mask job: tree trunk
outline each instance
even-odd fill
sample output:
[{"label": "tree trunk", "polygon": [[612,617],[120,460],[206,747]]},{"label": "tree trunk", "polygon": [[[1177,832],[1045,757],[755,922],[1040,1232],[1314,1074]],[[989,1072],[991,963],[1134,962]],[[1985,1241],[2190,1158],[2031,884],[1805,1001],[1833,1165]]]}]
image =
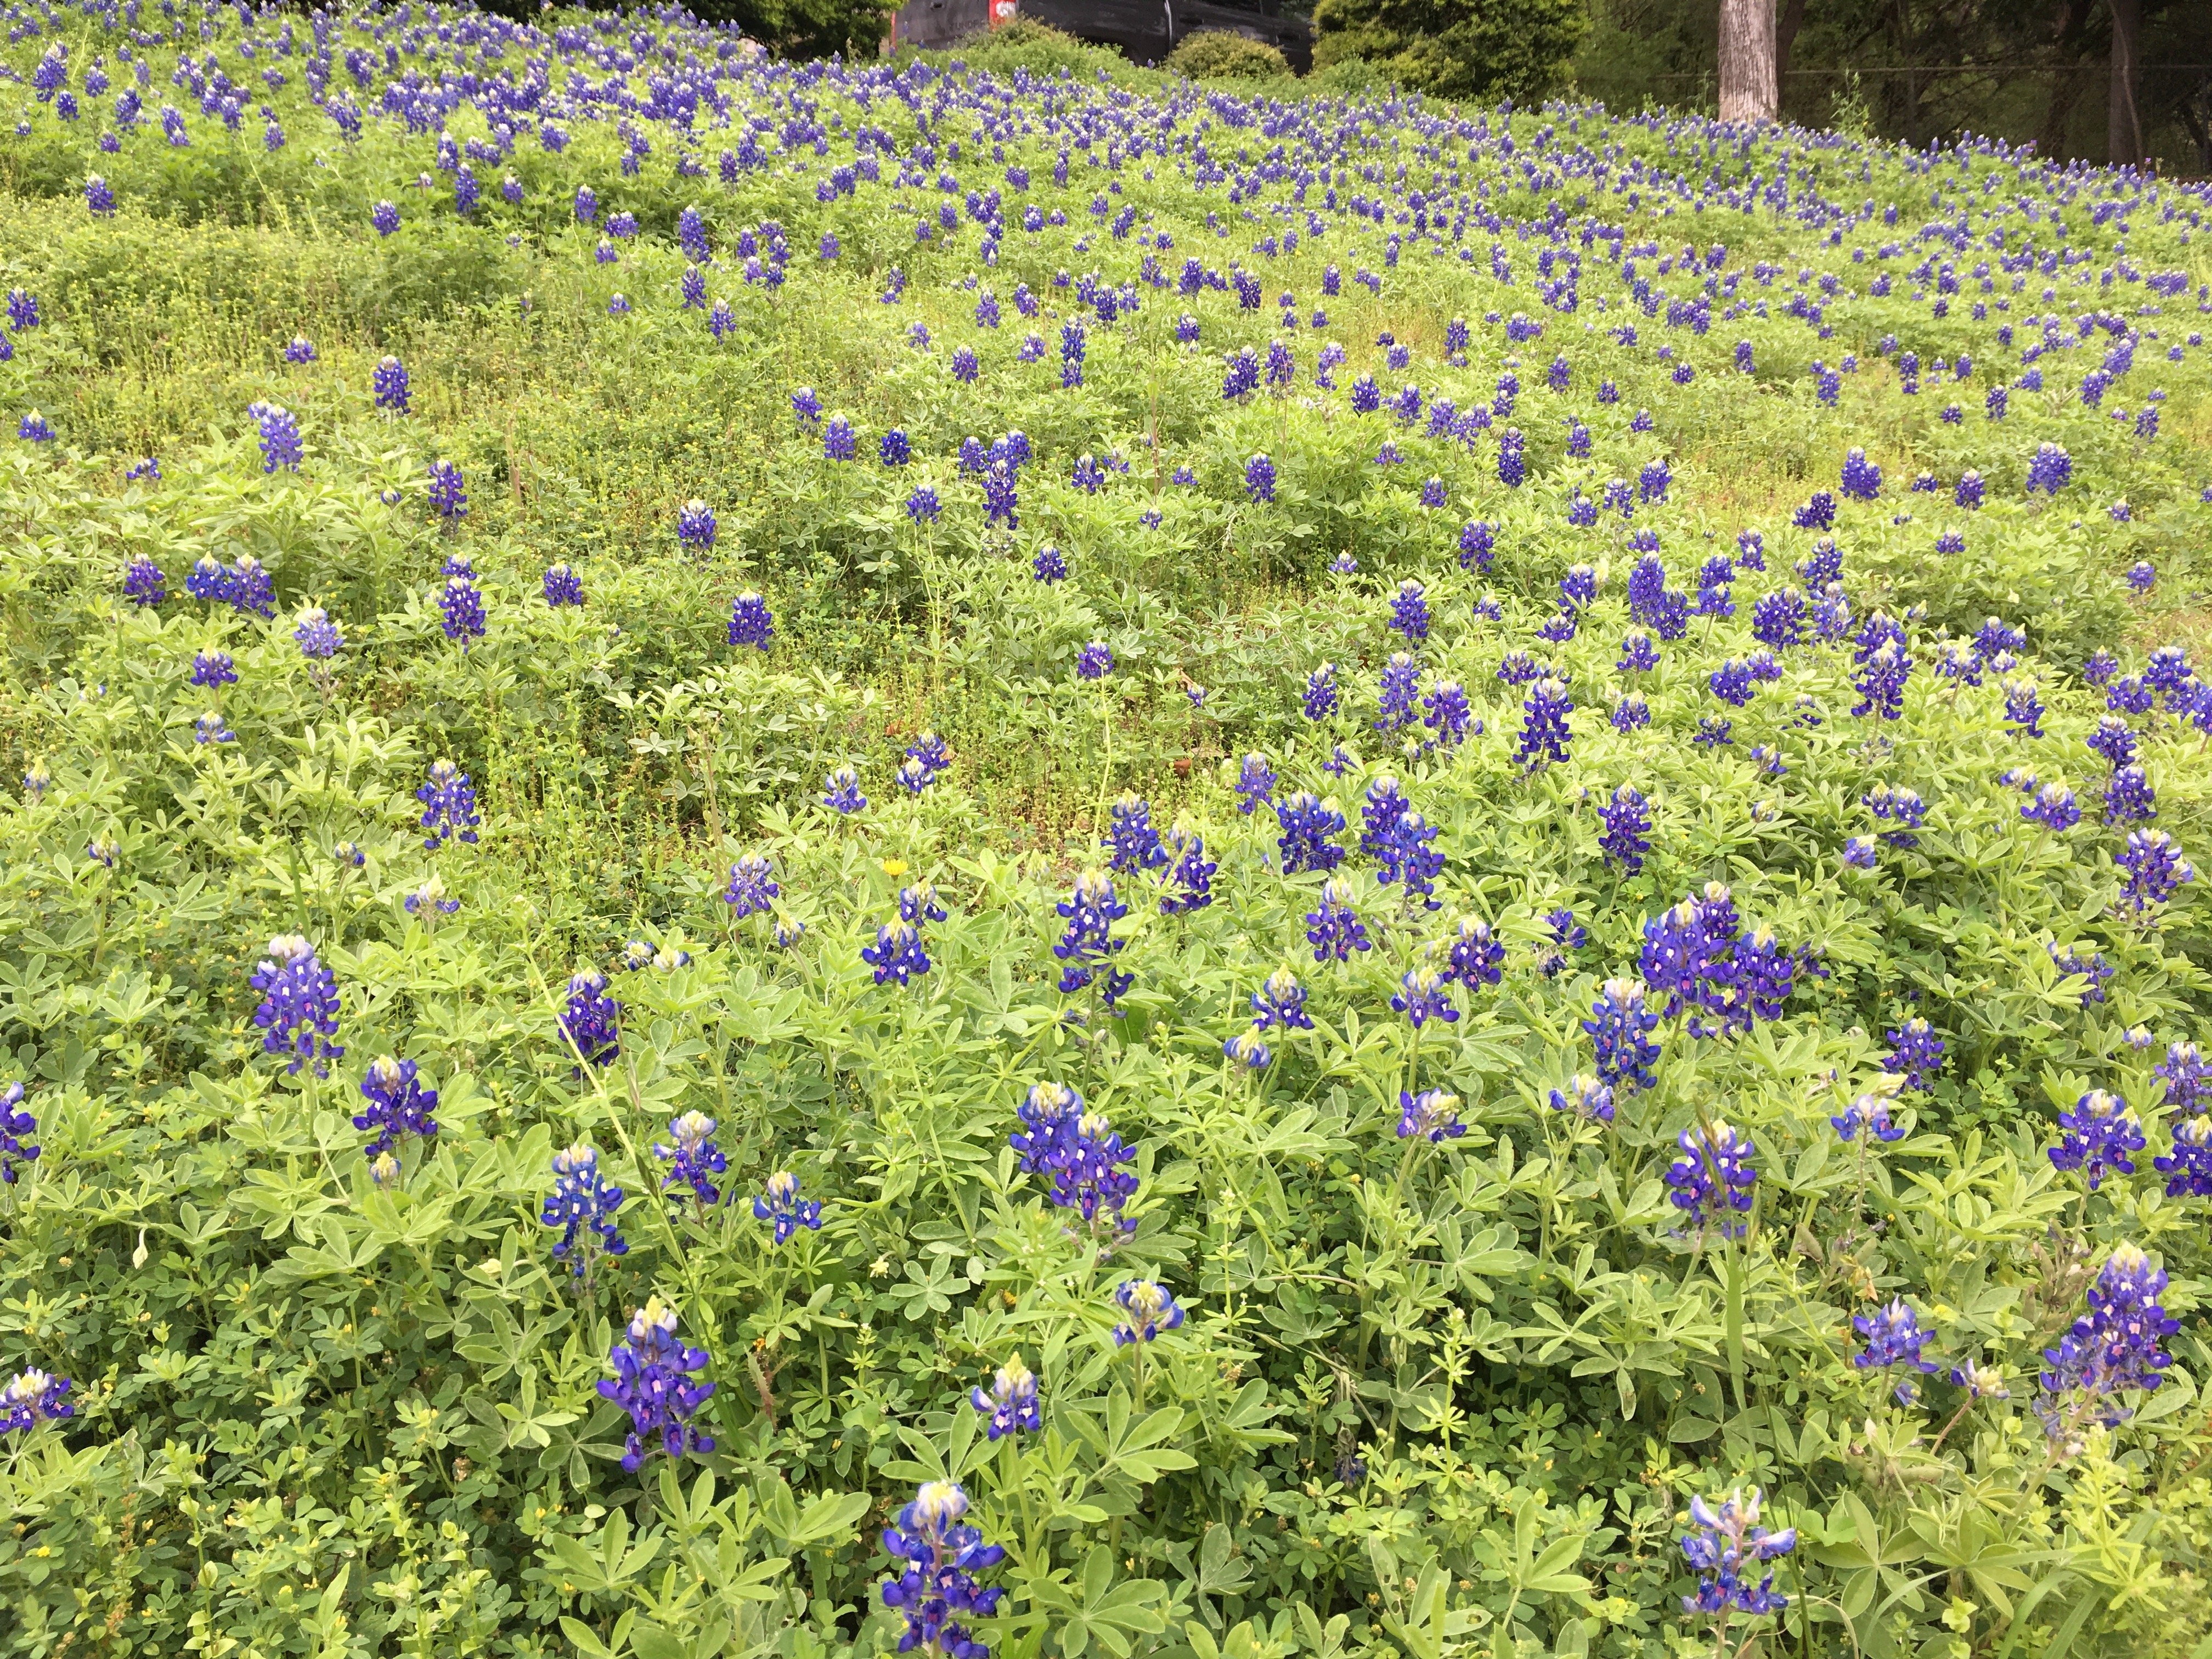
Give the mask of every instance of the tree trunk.
[{"label": "tree trunk", "polygon": [[2108,0],[2112,22],[2108,124],[2108,162],[2115,166],[2136,163],[2143,160],[2142,132],[2136,97],[2138,42],[2140,28],[2140,0]]},{"label": "tree trunk", "polygon": [[1778,112],[1774,0],[1721,0],[1719,13],[1719,115],[1723,123],[1772,121]]}]

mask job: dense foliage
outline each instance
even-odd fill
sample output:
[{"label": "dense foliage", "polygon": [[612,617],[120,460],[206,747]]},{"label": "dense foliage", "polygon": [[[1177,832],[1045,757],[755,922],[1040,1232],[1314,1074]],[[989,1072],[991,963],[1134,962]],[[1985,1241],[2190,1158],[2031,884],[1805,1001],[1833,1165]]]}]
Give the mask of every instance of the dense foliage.
[{"label": "dense foliage", "polygon": [[1534,100],[1560,89],[1589,21],[1581,0],[1320,0],[1314,9],[1315,64],[1322,69],[1356,58],[1374,66],[1410,90],[1442,98]]},{"label": "dense foliage", "polygon": [[2139,177],[1579,107],[1239,97],[1170,76],[777,62],[682,17],[206,8],[12,11],[0,461],[0,1653],[846,1655],[1163,1656],[2189,1653],[2206,1638],[2212,1083],[2206,1064],[2204,544],[2212,520],[2203,198]]},{"label": "dense foliage", "polygon": [[1291,71],[1281,52],[1270,45],[1224,30],[1203,28],[1184,37],[1168,57],[1166,69],[1197,79],[1265,80],[1286,76]]}]

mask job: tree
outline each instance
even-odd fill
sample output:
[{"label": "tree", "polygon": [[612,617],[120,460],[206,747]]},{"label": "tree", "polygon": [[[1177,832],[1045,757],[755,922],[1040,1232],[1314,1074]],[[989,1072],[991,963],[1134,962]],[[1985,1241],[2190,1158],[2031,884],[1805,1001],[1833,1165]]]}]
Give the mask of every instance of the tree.
[{"label": "tree", "polygon": [[1778,63],[1774,0],[1722,0],[1719,9],[1718,112],[1722,120],[1757,122],[1773,120],[1778,108]]},{"label": "tree", "polygon": [[1411,89],[1463,100],[1509,97],[1523,103],[1538,100],[1565,85],[1571,59],[1589,24],[1580,0],[1321,0],[1314,12],[1316,68],[1353,58],[1362,58]]},{"label": "tree", "polygon": [[2110,56],[2107,161],[2113,165],[2138,162],[2144,158],[2143,131],[2136,100],[2137,56],[2141,29],[2140,0],[2108,0],[2111,15],[2112,42]]}]

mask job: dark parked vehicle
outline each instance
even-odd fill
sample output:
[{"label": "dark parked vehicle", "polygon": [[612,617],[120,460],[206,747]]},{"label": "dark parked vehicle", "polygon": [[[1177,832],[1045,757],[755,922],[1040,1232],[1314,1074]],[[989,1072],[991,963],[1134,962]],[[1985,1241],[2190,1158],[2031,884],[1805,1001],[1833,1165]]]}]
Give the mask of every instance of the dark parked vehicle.
[{"label": "dark parked vehicle", "polygon": [[1115,46],[1138,64],[1158,63],[1188,35],[1205,28],[1233,33],[1279,48],[1295,70],[1304,73],[1311,63],[1311,32],[1304,18],[1285,9],[1279,0],[1019,0],[1019,15],[1091,41]]}]

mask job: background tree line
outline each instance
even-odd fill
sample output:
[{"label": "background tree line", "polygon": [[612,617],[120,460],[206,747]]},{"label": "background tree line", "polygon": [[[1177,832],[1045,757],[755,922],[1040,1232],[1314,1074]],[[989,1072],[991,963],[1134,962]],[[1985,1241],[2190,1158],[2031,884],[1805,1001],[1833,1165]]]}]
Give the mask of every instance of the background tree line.
[{"label": "background tree line", "polygon": [[[1528,100],[1570,91],[1630,111],[1647,102],[1834,127],[1917,145],[1970,131],[2036,145],[2043,155],[2062,160],[2148,161],[2167,173],[2212,175],[2212,0],[1283,0],[1284,10],[1308,12],[1316,30],[1316,70],[1358,59],[1382,77],[1439,96]],[[783,55],[874,52],[895,8],[884,0],[690,0],[705,20],[735,22]],[[510,8],[536,11],[535,0],[506,0]]]}]

